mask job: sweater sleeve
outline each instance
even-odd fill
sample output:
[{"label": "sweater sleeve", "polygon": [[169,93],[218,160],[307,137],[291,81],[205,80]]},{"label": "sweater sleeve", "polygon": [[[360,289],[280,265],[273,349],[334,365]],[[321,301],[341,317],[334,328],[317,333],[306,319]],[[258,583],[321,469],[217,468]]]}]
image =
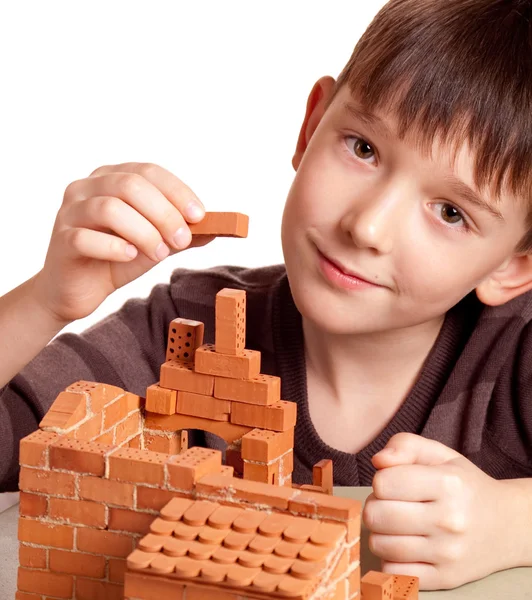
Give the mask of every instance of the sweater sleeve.
[{"label": "sweater sleeve", "polygon": [[0,491],[14,491],[18,489],[19,459],[19,441],[37,428],[39,423],[59,393],[77,380],[97,381],[118,386],[145,397],[146,387],[159,380],[159,368],[165,357],[169,322],[178,316],[176,305],[171,293],[171,284],[157,284],[147,298],[127,300],[119,310],[103,319],[80,334],[62,333],[53,340],[0,391]]}]

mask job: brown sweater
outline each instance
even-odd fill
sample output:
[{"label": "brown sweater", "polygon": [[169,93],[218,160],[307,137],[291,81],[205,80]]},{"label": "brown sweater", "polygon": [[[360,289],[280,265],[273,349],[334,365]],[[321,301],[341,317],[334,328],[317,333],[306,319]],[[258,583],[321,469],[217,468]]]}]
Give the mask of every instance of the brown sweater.
[{"label": "brown sweater", "polygon": [[[159,380],[159,368],[165,357],[169,321],[178,316],[205,322],[205,343],[214,341],[214,305],[216,292],[225,287],[244,289],[247,294],[247,347],[262,352],[261,372],[280,376],[282,380],[282,398],[299,404],[295,441],[294,483],[311,483],[312,465],[324,458],[333,458],[336,485],[370,485],[374,472],[370,459],[398,431],[414,432],[438,440],[462,453],[495,479],[532,477],[532,293],[527,293],[500,307],[486,307],[471,293],[449,311],[439,335],[410,394],[387,427],[373,441],[357,454],[349,454],[332,449],[320,439],[309,417],[301,317],[293,301],[284,265],[257,268],[223,266],[200,271],[178,268],[173,273],[169,284],[157,284],[146,299],[129,299],[119,310],[80,334],[65,333],[58,336],[0,392],[0,491],[16,490],[18,477],[18,441],[34,430],[60,391],[78,379],[110,383],[145,397],[146,387]],[[219,440],[210,434],[193,432],[192,444],[218,447]]]}]

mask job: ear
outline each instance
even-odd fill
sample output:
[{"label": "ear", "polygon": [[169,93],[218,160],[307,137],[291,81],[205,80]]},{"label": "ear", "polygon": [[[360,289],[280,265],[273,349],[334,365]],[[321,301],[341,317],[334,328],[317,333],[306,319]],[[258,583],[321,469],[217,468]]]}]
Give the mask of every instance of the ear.
[{"label": "ear", "polygon": [[305,117],[299,135],[294,156],[293,155],[292,164],[296,172],[310,140],[320,121],[325,111],[326,106],[335,84],[335,79],[329,76],[324,76],[315,83],[308,97]]},{"label": "ear", "polygon": [[522,255],[514,255],[506,260],[500,267],[493,272],[476,287],[476,294],[480,301],[487,305],[496,306],[501,305],[526,292],[532,289],[532,254],[526,254]]}]

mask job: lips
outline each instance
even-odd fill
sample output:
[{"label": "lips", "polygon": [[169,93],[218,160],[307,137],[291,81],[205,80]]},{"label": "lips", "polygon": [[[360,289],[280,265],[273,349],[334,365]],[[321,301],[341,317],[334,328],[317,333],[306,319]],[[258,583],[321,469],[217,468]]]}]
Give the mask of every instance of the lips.
[{"label": "lips", "polygon": [[322,256],[324,258],[334,265],[341,272],[348,277],[352,277],[360,280],[369,284],[378,286],[379,285],[371,281],[360,274],[354,271],[343,266],[341,263],[325,254],[318,249],[318,251]]}]

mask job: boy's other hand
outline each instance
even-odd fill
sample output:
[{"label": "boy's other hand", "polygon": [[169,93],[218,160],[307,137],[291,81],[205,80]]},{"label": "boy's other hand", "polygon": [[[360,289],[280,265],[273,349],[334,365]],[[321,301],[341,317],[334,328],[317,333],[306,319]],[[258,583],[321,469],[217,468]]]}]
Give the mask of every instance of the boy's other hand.
[{"label": "boy's other hand", "polygon": [[401,433],[392,437],[385,448],[373,456],[372,462],[378,470],[373,479],[373,492],[368,498],[363,511],[363,519],[370,533],[369,542],[370,551],[382,559],[383,572],[416,576],[420,578],[420,588],[428,590],[453,588],[488,575],[494,572],[519,565],[518,550],[520,536],[529,535],[522,523],[522,499],[508,482],[493,479],[459,453],[438,442],[413,434]]},{"label": "boy's other hand", "polygon": [[213,240],[215,236],[191,236],[188,223],[200,222],[206,213],[203,205],[189,187],[174,175],[158,165],[147,163],[127,163],[97,168],[89,177],[73,182],[66,188],[63,201],[55,221],[44,265],[34,279],[33,294],[58,322],[65,324],[91,314],[111,293],[142,275],[166,257],[189,247],[202,246]]}]

